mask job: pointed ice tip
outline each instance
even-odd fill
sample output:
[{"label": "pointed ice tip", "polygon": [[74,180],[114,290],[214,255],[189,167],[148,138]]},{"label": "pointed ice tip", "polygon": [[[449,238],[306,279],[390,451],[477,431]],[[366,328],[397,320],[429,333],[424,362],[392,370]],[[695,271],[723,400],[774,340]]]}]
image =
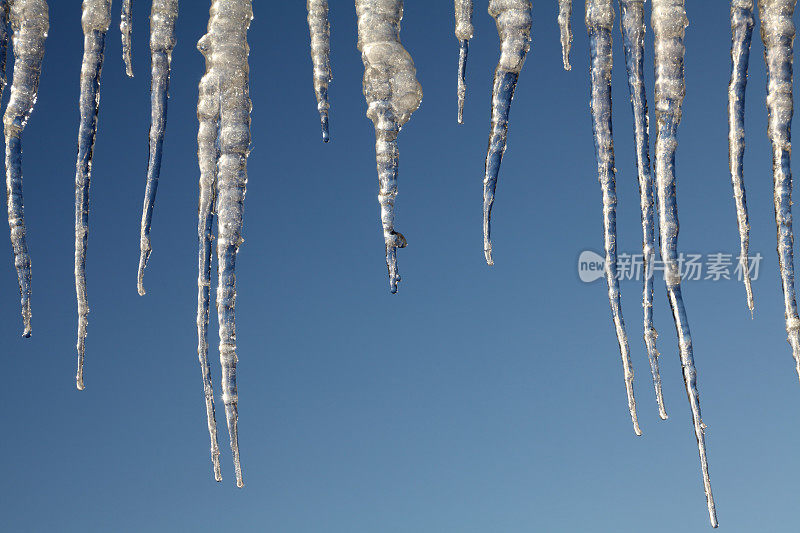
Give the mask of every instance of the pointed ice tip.
[{"label": "pointed ice tip", "polygon": [[32,333],[32,331],[30,323],[27,323],[24,328],[22,335],[23,338],[30,338]]},{"label": "pointed ice tip", "polygon": [[82,391],[86,388],[83,382],[82,376],[77,376],[76,380],[76,384],[77,390]]},{"label": "pointed ice tip", "polygon": [[321,118],[322,138],[324,143],[328,143],[330,141],[329,126],[329,122],[328,113],[323,113],[325,114],[321,114]]},{"label": "pointed ice tip", "polygon": [[236,484],[238,488],[243,488],[244,486],[243,480],[240,478],[238,479]]}]

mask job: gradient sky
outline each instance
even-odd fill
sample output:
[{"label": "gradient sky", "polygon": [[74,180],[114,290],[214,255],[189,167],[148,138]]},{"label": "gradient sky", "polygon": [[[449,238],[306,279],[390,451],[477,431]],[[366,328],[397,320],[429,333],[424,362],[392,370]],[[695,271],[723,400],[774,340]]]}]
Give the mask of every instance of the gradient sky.
[{"label": "gradient sky", "polygon": [[[139,297],[135,286],[149,119],[148,2],[134,1],[134,80],[125,78],[117,29],[119,1],[108,45],[92,183],[88,269],[90,311],[85,392],[74,390],[76,312],[73,276],[73,193],[82,41],[79,2],[50,1],[51,25],[39,100],[24,137],[25,209],[33,271],[33,338],[23,339],[10,245],[0,266],[0,334],[6,346],[0,404],[2,469],[0,527],[4,531],[272,531],[289,533],[596,532],[695,532],[709,529],[693,432],[664,285],[657,282],[655,312],[668,421],[658,419],[641,331],[640,282],[623,281],[623,300],[636,374],[635,387],[644,437],[634,437],[626,405],[621,366],[603,282],[581,283],[576,264],[580,251],[602,249],[601,208],[588,109],[588,51],[580,1],[575,3],[573,71],[562,71],[555,2],[535,2],[532,50],[521,75],[494,210],[495,267],[487,268],[482,254],[481,195],[491,81],[499,41],[484,0],[476,3],[464,127],[456,124],[456,60],[451,1],[406,1],[402,38],[415,61],[425,97],[400,136],[401,168],[396,224],[410,242],[398,255],[403,281],[396,296],[389,295],[378,213],[373,126],[365,116],[353,1],[332,0],[331,144],[322,145],[312,85],[304,2],[257,1],[250,33],[253,140],[238,279],[240,441],[246,488],[236,489],[223,417],[218,416],[224,480],[218,485],[212,477],[196,339],[197,86],[204,64],[194,45],[205,30],[208,2],[181,2],[163,169],[153,224],[153,253],[146,276],[147,296]],[[755,38],[748,91],[746,175],[754,252],[764,256],[755,288],[756,316],[751,321],[741,282],[686,282],[684,293],[692,330],[712,476],[721,527],[728,532],[797,532],[800,466],[800,388],[785,333],[776,256],[762,46]],[[729,10],[725,2],[689,2],[686,67],[687,90],[677,163],[681,250],[688,253],[738,252],[738,238],[727,161],[726,92],[730,66]],[[618,177],[620,251],[638,252],[641,244],[631,116],[619,32],[615,32],[614,112]],[[648,93],[652,99],[652,33],[648,33]],[[212,348],[213,374],[219,397],[217,350]]]}]

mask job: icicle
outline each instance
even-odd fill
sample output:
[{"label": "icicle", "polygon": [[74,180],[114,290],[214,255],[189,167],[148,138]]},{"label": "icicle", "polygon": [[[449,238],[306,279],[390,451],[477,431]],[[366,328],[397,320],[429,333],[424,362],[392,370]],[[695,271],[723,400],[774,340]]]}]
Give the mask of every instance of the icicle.
[{"label": "icicle", "polygon": [[458,101],[458,123],[463,125],[463,110],[465,101],[466,89],[466,67],[468,52],[469,40],[472,38],[474,29],[472,24],[473,6],[472,0],[454,0],[455,14],[455,34],[460,46],[458,70],[458,87],[457,91]]},{"label": "icicle", "polygon": [[89,195],[93,152],[97,129],[97,119],[99,107],[99,90],[105,44],[105,37],[110,25],[111,11],[111,0],[83,0],[82,24],[84,35],[84,51],[80,79],[80,121],[78,135],[78,151],[76,167],[75,192],[75,272],[78,318],[77,350],[78,354],[77,389],[84,390],[83,369],[89,310],[86,287],[86,253],[88,237]]},{"label": "icicle", "polygon": [[[10,97],[4,116],[4,128],[6,147],[6,179],[9,226],[19,285],[24,326],[23,337],[31,336],[31,264],[26,242],[26,233],[22,187],[22,134],[36,102],[45,41],[49,27],[48,4],[43,0],[17,0],[11,3],[9,19],[14,33],[13,42],[15,61]],[[8,11],[7,3],[2,2],[2,31],[0,35],[0,53],[3,69],[3,82],[0,89],[5,86],[4,71],[8,37],[5,21]]]},{"label": "icicle", "polygon": [[697,440],[708,510],[712,528],[718,525],[708,470],[704,432],[706,427],[702,420],[694,361],[691,336],[680,287],[680,270],[677,254],[677,241],[679,228],[676,198],[675,155],[677,144],[677,131],[681,118],[681,108],[685,92],[684,69],[685,46],[684,42],[685,28],[688,24],[683,0],[653,0],[651,23],[654,31],[655,61],[655,103],[657,126],[655,171],[658,200],[661,257],[664,264],[664,273],[668,295],[678,335],[683,376],[692,414],[695,434]]},{"label": "icicle", "polygon": [[616,276],[617,268],[616,229],[616,205],[615,176],[611,111],[612,37],[614,14],[611,0],[587,0],[585,21],[590,40],[590,54],[591,68],[590,72],[591,88],[590,106],[599,179],[603,197],[603,220],[605,251],[605,275],[608,286],[609,299],[621,356],[629,409],[635,434],[641,435],[637,414],[633,386],[634,375],[630,357],[629,345],[621,310],[621,302],[619,282]]},{"label": "icicle", "polygon": [[483,188],[483,211],[484,253],[488,265],[493,265],[491,237],[491,215],[496,186],[503,155],[506,148],[508,124],[510,108],[519,74],[524,64],[526,55],[530,47],[531,13],[532,5],[529,0],[489,0],[489,14],[495,18],[498,32],[501,40],[501,56],[495,71],[492,97],[490,135],[486,158]]},{"label": "icicle", "polygon": [[664,405],[656,344],[657,334],[653,322],[653,262],[655,250],[654,199],[654,186],[649,151],[649,116],[647,108],[643,62],[645,29],[643,0],[619,0],[620,14],[629,89],[633,113],[637,171],[640,195],[641,216],[643,235],[643,263],[645,275],[643,293],[644,325],[644,338],[647,349],[659,413],[661,419],[668,419]]},{"label": "icicle", "polygon": [[572,4],[572,0],[559,0],[559,5],[558,22],[560,30],[560,38],[562,49],[562,56],[564,69],[568,71],[571,70],[570,59],[570,55],[571,45],[573,38],[571,26]]},{"label": "icicle", "polygon": [[791,204],[792,180],[790,164],[791,152],[791,121],[793,113],[793,73],[792,64],[795,29],[792,18],[797,0],[759,0],[758,4],[768,81],[767,86],[768,132],[773,148],[773,168],[774,202],[778,242],[778,251],[785,308],[786,329],[796,363],[797,372],[800,377],[800,320],[797,309],[794,276],[793,235]]},{"label": "icicle", "polygon": [[754,309],[754,299],[751,283],[749,263],[749,225],[743,174],[743,162],[745,146],[744,116],[745,112],[745,93],[751,41],[754,23],[753,0],[732,0],[730,13],[732,37],[731,55],[732,63],[731,77],[728,89],[729,149],[729,164],[734,194],[740,240],[740,267],[742,268],[747,298],[747,304],[752,316]]},{"label": "icicle", "polygon": [[120,28],[122,39],[122,48],[123,60],[125,64],[127,77],[133,77],[132,62],[132,40],[131,36],[132,32],[132,13],[131,8],[132,0],[123,0],[122,5]]},{"label": "icicle", "polygon": [[[200,122],[198,153],[201,171],[198,230],[200,239],[198,291],[198,317],[199,353],[204,379],[209,430],[212,438],[212,458],[215,464],[215,477],[219,480],[213,407],[209,408],[211,389],[208,372],[206,335],[210,278],[210,262],[212,203],[216,204],[218,235],[217,247],[218,267],[217,308],[218,315],[223,398],[236,476],[237,486],[243,486],[238,443],[238,397],[236,379],[237,362],[235,320],[236,282],[235,270],[236,256],[241,242],[243,207],[247,178],[247,158],[249,154],[251,101],[249,95],[249,75],[247,33],[253,14],[251,0],[212,0],[207,34],[201,38],[198,47],[206,59],[206,73],[201,82],[198,115]],[[216,177],[215,194],[212,187]]]},{"label": "icicle", "polygon": [[397,269],[396,250],[407,245],[404,235],[394,230],[394,203],[397,192],[397,180],[399,156],[397,136],[401,128],[420,105],[422,97],[422,89],[415,77],[416,72],[412,58],[401,44],[399,35],[403,9],[403,0],[356,0],[356,10],[358,18],[358,48],[362,53],[362,59],[365,69],[363,81],[363,92],[368,105],[367,115],[374,123],[376,135],[376,156],[379,181],[379,199],[391,293],[395,293],[400,279]]},{"label": "icicle", "polygon": [[175,24],[178,14],[178,0],[154,0],[151,9],[151,35],[150,39],[151,59],[151,123],[149,135],[149,153],[145,195],[142,215],[140,237],[140,256],[138,274],[138,293],[144,296],[143,276],[151,251],[150,231],[161,166],[163,146],[166,124],[172,52],[175,46]]},{"label": "icicle", "polygon": [[330,25],[328,19],[328,0],[307,0],[308,23],[310,31],[311,45],[311,56],[314,69],[313,81],[320,115],[323,141],[327,143],[330,139],[329,130],[329,112],[330,106],[328,96],[328,87],[332,79],[330,60]]}]

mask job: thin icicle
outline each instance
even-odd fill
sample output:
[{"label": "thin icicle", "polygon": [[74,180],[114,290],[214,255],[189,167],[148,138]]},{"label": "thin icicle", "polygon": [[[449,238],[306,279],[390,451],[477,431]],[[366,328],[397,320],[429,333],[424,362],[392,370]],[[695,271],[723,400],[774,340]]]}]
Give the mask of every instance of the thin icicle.
[{"label": "thin icicle", "polygon": [[86,253],[88,237],[89,191],[91,177],[93,150],[96,137],[100,94],[99,90],[104,54],[106,34],[110,26],[111,12],[111,0],[83,0],[82,24],[84,35],[84,50],[80,78],[80,97],[79,101],[80,119],[78,135],[78,152],[76,166],[75,191],[75,275],[78,315],[77,349],[78,355],[78,366],[76,382],[78,390],[84,390],[83,369],[89,310],[86,285]]},{"label": "thin icicle", "polygon": [[752,317],[754,309],[754,300],[751,282],[749,260],[749,224],[743,173],[743,164],[745,145],[744,119],[745,115],[745,94],[751,42],[754,23],[753,0],[732,0],[730,13],[732,37],[731,54],[732,64],[731,77],[728,89],[728,116],[729,164],[735,201],[738,227],[740,239],[740,267],[742,268],[748,306]]},{"label": "thin icicle", "polygon": [[[212,0],[207,33],[197,46],[206,58],[207,69],[202,81],[198,111],[201,126],[198,139],[201,170],[201,197],[198,230],[200,234],[198,317],[199,351],[206,388],[207,407],[211,391],[204,356],[208,305],[205,284],[209,283],[211,204],[216,204],[218,234],[217,247],[218,268],[217,305],[219,329],[222,391],[234,464],[237,486],[243,486],[238,443],[238,397],[236,377],[237,362],[235,320],[236,286],[235,266],[238,249],[242,242],[243,205],[247,180],[247,159],[250,147],[250,118],[249,75],[247,34],[253,15],[251,0]],[[212,197],[208,190],[216,175],[216,194]],[[212,431],[213,411],[209,415],[209,431]],[[212,432],[212,458],[216,460]]]},{"label": "thin icicle", "polygon": [[590,41],[590,78],[591,84],[590,103],[598,176],[602,191],[603,203],[603,219],[605,258],[605,275],[608,287],[608,294],[621,357],[629,410],[635,434],[641,435],[636,408],[633,385],[634,374],[630,356],[630,350],[621,309],[621,297],[617,275],[616,218],[616,198],[612,121],[611,79],[612,71],[612,36],[614,13],[611,0],[586,0],[586,10],[585,21]]},{"label": "thin icicle", "polygon": [[568,71],[571,70],[570,59],[570,53],[573,36],[571,27],[572,5],[572,0],[559,0],[558,24],[560,29],[560,38],[562,49],[562,56],[564,69]]},{"label": "thin icicle", "polygon": [[6,176],[8,219],[21,298],[21,309],[24,326],[23,337],[31,336],[31,262],[27,247],[22,186],[22,134],[36,102],[45,41],[49,27],[48,4],[43,0],[17,0],[11,4],[9,13],[7,4],[3,1],[2,20],[3,30],[0,34],[0,51],[3,68],[3,82],[0,89],[5,86],[4,70],[8,38],[5,22],[8,15],[14,33],[13,42],[15,61],[10,97],[4,116],[4,128],[6,147]]},{"label": "thin icicle", "polygon": [[176,44],[175,31],[175,24],[178,14],[178,0],[153,0],[151,11],[151,34],[150,38],[151,60],[151,122],[149,134],[149,152],[146,187],[140,231],[140,256],[138,274],[138,291],[141,296],[145,294],[143,282],[144,272],[152,249],[150,235],[153,212],[160,173],[167,114],[172,52]]},{"label": "thin icicle", "polygon": [[379,182],[379,199],[391,293],[395,293],[400,279],[397,268],[396,250],[406,246],[404,235],[394,230],[394,203],[397,192],[397,182],[399,155],[397,137],[400,130],[421,103],[422,89],[415,76],[416,72],[412,58],[399,41],[400,24],[403,14],[403,0],[356,0],[356,9],[358,20],[358,48],[361,52],[364,66],[363,91],[368,106],[367,115],[374,123],[376,136],[376,157]]},{"label": "thin icicle", "polygon": [[460,46],[458,69],[458,87],[457,91],[458,103],[458,123],[463,125],[463,111],[466,93],[466,66],[468,54],[469,40],[472,38],[474,29],[472,24],[473,6],[472,0],[454,0],[455,16],[455,34]]},{"label": "thin icicle", "polygon": [[491,237],[491,215],[497,181],[504,152],[506,148],[509,116],[511,104],[519,75],[524,64],[531,40],[530,34],[532,21],[531,16],[532,5],[530,0],[490,0],[488,12],[495,19],[501,43],[501,55],[495,71],[492,96],[490,134],[486,158],[483,188],[483,221],[485,258],[488,265],[493,265]]},{"label": "thin icicle", "polygon": [[712,527],[718,526],[708,468],[704,432],[706,427],[702,420],[691,336],[680,286],[680,270],[677,252],[677,241],[679,228],[676,197],[675,158],[677,143],[677,130],[680,122],[685,91],[684,64],[685,47],[684,42],[685,29],[688,24],[683,0],[653,0],[651,23],[654,31],[655,61],[655,106],[657,122],[656,153],[655,167],[658,202],[661,257],[664,265],[664,273],[668,295],[678,335],[681,363],[685,386],[690,404],[701,464],[702,474],[709,515]]},{"label": "thin icicle", "polygon": [[125,64],[127,77],[133,77],[132,60],[132,0],[122,0],[122,6],[120,28],[122,40],[122,50],[123,60]]},{"label": "thin icicle", "polygon": [[645,28],[643,0],[619,0],[621,25],[624,47],[629,89],[633,113],[637,171],[640,195],[641,216],[643,235],[643,263],[645,276],[643,290],[644,334],[659,413],[661,419],[668,419],[664,405],[656,344],[657,335],[653,321],[653,300],[654,296],[653,265],[655,250],[654,188],[649,151],[649,118],[644,80],[644,68],[643,63]]},{"label": "thin icicle", "polygon": [[330,26],[328,18],[328,0],[307,0],[308,23],[310,32],[311,44],[311,56],[314,70],[313,77],[314,88],[317,100],[321,123],[323,141],[327,143],[330,139],[329,130],[329,112],[330,106],[328,96],[328,88],[332,78],[330,59]]},{"label": "thin icicle", "polygon": [[793,43],[795,35],[795,28],[792,18],[797,0],[759,0],[758,4],[761,23],[761,33],[767,70],[767,106],[769,114],[768,131],[773,150],[774,209],[777,227],[778,251],[785,309],[786,329],[796,363],[797,372],[800,377],[800,320],[797,309],[794,276],[793,236],[791,204],[792,180],[790,163],[791,153],[791,121],[793,113]]}]

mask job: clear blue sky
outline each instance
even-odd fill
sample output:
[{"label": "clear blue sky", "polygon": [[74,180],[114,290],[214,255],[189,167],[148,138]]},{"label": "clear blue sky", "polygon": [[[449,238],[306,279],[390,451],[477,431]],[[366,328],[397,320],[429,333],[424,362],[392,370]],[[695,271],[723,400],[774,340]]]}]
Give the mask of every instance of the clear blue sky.
[{"label": "clear blue sky", "polygon": [[[92,183],[88,269],[91,308],[84,393],[74,390],[76,312],[73,279],[73,197],[81,39],[79,2],[50,1],[51,25],[38,104],[24,136],[25,209],[33,268],[33,338],[23,340],[10,245],[0,266],[0,331],[5,347],[0,413],[3,425],[0,529],[7,531],[224,531],[432,533],[708,531],[708,520],[673,326],[662,283],[657,284],[655,312],[668,421],[658,419],[641,332],[640,283],[621,284],[636,373],[635,385],[644,437],[634,437],[627,409],[620,362],[603,282],[580,283],[575,263],[581,250],[602,248],[601,211],[588,108],[588,55],[582,3],[575,1],[573,72],[562,71],[554,2],[535,2],[532,50],[520,78],[494,212],[495,267],[484,264],[481,228],[481,194],[491,81],[499,41],[485,1],[477,2],[464,127],[456,125],[456,46],[451,2],[407,1],[402,36],[416,63],[425,99],[400,136],[401,167],[396,226],[410,242],[398,255],[403,281],[396,297],[388,292],[378,211],[373,128],[365,113],[353,2],[332,0],[331,145],[322,145],[313,93],[304,2],[257,1],[250,33],[254,138],[238,277],[240,441],[246,488],[236,489],[223,418],[219,417],[224,482],[213,482],[196,341],[197,86],[204,64],[194,45],[205,30],[208,2],[182,1],[163,166],[153,226],[153,253],[146,276],[147,296],[138,297],[135,285],[149,118],[148,2],[134,2],[134,80],[125,79],[117,30],[109,38]],[[775,245],[762,47],[755,37],[748,94],[746,174],[754,251],[765,255],[756,292],[756,320],[749,319],[743,286],[735,281],[687,283],[684,291],[693,335],[712,476],[721,526],[726,532],[797,531],[800,388],[785,335]],[[730,70],[728,5],[724,2],[690,2],[686,47],[687,94],[677,160],[681,251],[737,253],[738,238],[727,164],[726,89]],[[618,177],[620,251],[637,252],[641,237],[628,95],[619,32],[615,32],[614,112]],[[648,93],[652,99],[652,32],[648,32]],[[219,383],[217,354],[213,349],[214,381]]]}]

